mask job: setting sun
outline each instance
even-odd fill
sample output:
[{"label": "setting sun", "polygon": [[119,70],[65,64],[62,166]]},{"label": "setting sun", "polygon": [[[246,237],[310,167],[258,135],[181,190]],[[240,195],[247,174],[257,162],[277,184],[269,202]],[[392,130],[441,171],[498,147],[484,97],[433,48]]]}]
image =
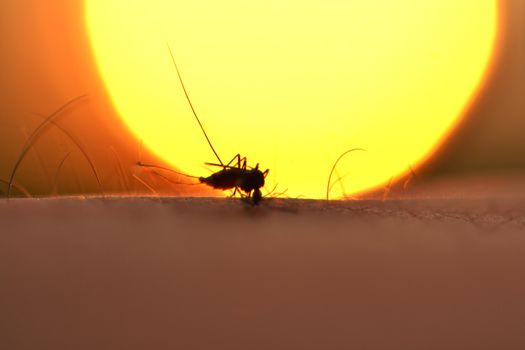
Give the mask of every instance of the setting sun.
[{"label": "setting sun", "polygon": [[287,195],[324,198],[329,171],[339,155],[351,148],[363,148],[367,151],[351,153],[340,162],[336,173],[342,178],[340,186],[334,187],[331,197],[355,193],[383,185],[393,177],[401,176],[430,155],[460,118],[482,82],[493,54],[498,24],[497,0],[480,0],[314,1],[283,0],[251,1],[162,1],[86,0],[86,18],[94,54],[102,77],[116,108],[130,129],[147,147],[181,171],[196,176],[209,175],[204,162],[217,162],[193,116],[174,69],[166,43],[172,48],[190,97],[203,125],[222,160],[227,162],[237,153],[247,157],[250,166],[259,163],[262,170],[271,169],[267,179],[268,189],[278,184],[278,191],[288,189]]}]

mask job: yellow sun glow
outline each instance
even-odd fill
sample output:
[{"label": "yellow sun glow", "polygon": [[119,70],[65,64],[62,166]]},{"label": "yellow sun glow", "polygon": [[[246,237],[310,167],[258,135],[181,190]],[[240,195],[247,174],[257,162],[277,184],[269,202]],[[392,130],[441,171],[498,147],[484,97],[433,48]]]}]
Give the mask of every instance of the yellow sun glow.
[{"label": "yellow sun glow", "polygon": [[291,196],[324,197],[328,175],[335,159],[347,149],[357,147],[368,151],[351,153],[340,162],[336,174],[345,177],[330,196],[359,192],[388,182],[390,178],[402,175],[428,157],[455,124],[481,83],[492,55],[497,28],[497,0],[391,0],[377,1],[347,0],[267,0],[263,1],[161,0],[136,1],[116,0],[86,0],[86,18],[94,53],[102,76],[118,111],[129,127],[150,149],[182,171],[201,176],[210,173],[202,167],[205,161],[216,161],[191,113],[171,61],[166,42],[172,47],[189,94],[206,130],[223,161],[228,161],[237,153],[248,157],[249,164],[259,163],[262,169],[270,168],[269,187],[276,183]]}]

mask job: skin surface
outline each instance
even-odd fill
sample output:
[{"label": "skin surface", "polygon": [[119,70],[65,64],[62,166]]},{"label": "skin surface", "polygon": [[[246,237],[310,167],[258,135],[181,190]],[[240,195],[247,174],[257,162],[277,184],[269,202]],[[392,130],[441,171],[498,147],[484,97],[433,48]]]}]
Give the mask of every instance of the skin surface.
[{"label": "skin surface", "polygon": [[235,199],[102,198],[0,201],[0,279],[2,283],[0,290],[0,347],[6,349],[175,349],[349,349],[516,349],[524,349],[525,281],[522,277],[525,263],[525,202],[523,198],[336,202],[297,200],[269,200],[256,207]]}]

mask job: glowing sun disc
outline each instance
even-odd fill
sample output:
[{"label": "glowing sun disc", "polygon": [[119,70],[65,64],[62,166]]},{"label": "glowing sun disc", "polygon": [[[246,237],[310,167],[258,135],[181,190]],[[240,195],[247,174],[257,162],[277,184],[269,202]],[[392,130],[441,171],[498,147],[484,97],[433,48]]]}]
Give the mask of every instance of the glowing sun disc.
[{"label": "glowing sun disc", "polygon": [[129,127],[145,145],[179,169],[193,175],[208,175],[202,164],[206,161],[216,161],[192,114],[176,76],[165,42],[172,46],[190,96],[204,126],[223,161],[227,161],[240,152],[252,164],[259,163],[263,170],[269,168],[268,184],[278,183],[280,189],[288,188],[289,196],[324,197],[327,178],[334,160],[345,150],[358,147],[368,151],[350,154],[338,165],[337,174],[342,180],[331,195],[351,194],[378,186],[403,173],[429,156],[458,120],[482,81],[492,55],[497,28],[497,0],[404,0],[375,2],[330,0],[316,1],[285,0],[249,1],[175,0],[165,1],[86,0],[86,19],[95,57],[102,77],[118,111]]}]

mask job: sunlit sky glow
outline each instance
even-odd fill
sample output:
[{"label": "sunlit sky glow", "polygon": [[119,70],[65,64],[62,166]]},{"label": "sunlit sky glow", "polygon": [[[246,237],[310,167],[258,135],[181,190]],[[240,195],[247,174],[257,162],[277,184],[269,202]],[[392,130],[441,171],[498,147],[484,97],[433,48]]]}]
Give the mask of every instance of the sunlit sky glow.
[{"label": "sunlit sky glow", "polygon": [[368,150],[351,154],[340,162],[337,173],[343,177],[342,186],[334,187],[333,197],[341,196],[343,187],[347,195],[385,184],[390,178],[401,175],[424,160],[435,148],[462,114],[482,80],[492,55],[497,28],[497,0],[301,1],[297,0],[235,1],[223,0],[162,1],[86,0],[86,18],[94,52],[102,77],[119,113],[132,131],[144,144],[178,169],[193,175],[209,175],[202,163],[215,160],[192,114],[179,83],[166,46],[166,40],[173,49],[191,99],[213,143],[224,162],[238,153],[247,156],[250,164],[260,163],[263,170],[269,167],[268,187],[287,188],[290,196],[324,197],[330,168],[338,155],[350,148],[359,147]]}]

